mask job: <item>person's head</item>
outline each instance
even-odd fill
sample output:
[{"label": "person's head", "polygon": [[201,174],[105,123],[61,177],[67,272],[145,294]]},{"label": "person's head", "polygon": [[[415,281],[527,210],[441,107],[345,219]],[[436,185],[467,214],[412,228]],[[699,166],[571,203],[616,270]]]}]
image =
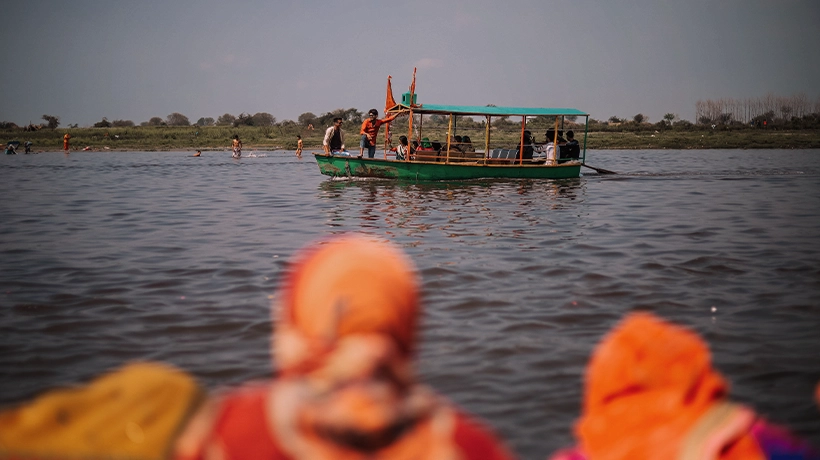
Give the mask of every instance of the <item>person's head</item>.
[{"label": "person's head", "polygon": [[462,142],[467,144],[471,143],[471,140],[469,136],[466,135],[462,137]]},{"label": "person's head", "polygon": [[239,138],[238,134],[235,134],[233,138],[233,139],[238,140],[239,140]]},{"label": "person's head", "polygon": [[454,138],[455,142],[459,143],[463,142],[463,140],[462,136],[458,135],[457,134]]},{"label": "person's head", "polygon": [[566,134],[567,139],[571,139],[570,140],[574,139],[574,132],[572,130],[568,130]]},{"label": "person's head", "polygon": [[301,136],[299,135],[295,136],[298,138],[296,139],[301,139]]},{"label": "person's head", "polygon": [[372,119],[374,119],[378,117],[378,111],[375,109],[370,109],[368,112],[368,116]]},{"label": "person's head", "polygon": [[401,145],[407,146],[408,144],[408,140],[406,136],[403,135],[399,137],[399,142],[400,140]]},{"label": "person's head", "polygon": [[550,130],[547,131],[545,135],[548,142],[551,141],[553,141],[555,138],[555,130],[550,129]]},{"label": "person's head", "polygon": [[410,361],[416,345],[416,325],[420,314],[419,287],[416,271],[411,261],[394,244],[358,234],[350,234],[320,241],[304,249],[293,258],[273,306],[276,328],[273,341],[273,353],[278,367],[284,375],[310,375],[316,372],[332,372],[326,368],[346,350],[364,355],[372,353],[387,353],[392,357],[390,361],[403,369],[409,369]]},{"label": "person's head", "polygon": [[341,127],[343,120],[341,117],[336,117],[334,118],[333,119],[333,125],[336,127]]},{"label": "person's head", "polygon": [[196,150],[197,155],[198,154],[201,154],[201,151],[200,150]]},{"label": "person's head", "polygon": [[609,453],[617,448],[630,454],[628,458],[674,458],[683,438],[715,404],[722,404],[728,393],[728,383],[712,366],[709,349],[704,340],[693,331],[666,321],[650,313],[632,313],[612,329],[595,349],[586,369],[582,416],[575,428],[584,450],[592,457]]}]

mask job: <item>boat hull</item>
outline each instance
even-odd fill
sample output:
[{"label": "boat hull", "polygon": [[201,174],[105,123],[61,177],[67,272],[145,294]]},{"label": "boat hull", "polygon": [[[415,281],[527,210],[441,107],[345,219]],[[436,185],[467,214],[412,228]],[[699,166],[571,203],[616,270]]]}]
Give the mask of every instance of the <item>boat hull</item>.
[{"label": "boat hull", "polygon": [[565,179],[580,177],[581,164],[577,162],[554,165],[500,165],[473,163],[409,162],[392,160],[359,158],[355,157],[329,155],[321,153],[314,153],[321,173],[333,177],[362,177],[407,180],[461,180],[491,178]]}]

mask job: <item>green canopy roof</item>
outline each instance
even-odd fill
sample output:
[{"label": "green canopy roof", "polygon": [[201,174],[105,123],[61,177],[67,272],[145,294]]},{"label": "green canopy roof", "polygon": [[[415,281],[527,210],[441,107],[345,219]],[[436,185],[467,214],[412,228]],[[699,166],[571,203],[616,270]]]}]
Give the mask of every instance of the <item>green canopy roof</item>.
[{"label": "green canopy roof", "polygon": [[[422,104],[412,108],[414,113],[450,113],[462,115],[518,116],[559,116],[563,115],[582,116],[588,116],[588,114],[577,109],[571,108],[541,108],[519,107],[483,106],[468,106],[450,105]],[[402,104],[398,104],[389,111],[392,112],[409,110],[409,106]]]}]

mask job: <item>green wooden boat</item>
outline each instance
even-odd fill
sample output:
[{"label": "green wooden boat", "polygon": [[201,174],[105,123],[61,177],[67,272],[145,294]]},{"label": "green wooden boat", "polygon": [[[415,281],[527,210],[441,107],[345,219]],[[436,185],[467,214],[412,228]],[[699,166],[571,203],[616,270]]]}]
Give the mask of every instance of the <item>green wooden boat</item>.
[{"label": "green wooden boat", "polygon": [[552,179],[575,178],[580,176],[581,162],[575,162],[553,165],[536,164],[532,165],[493,165],[480,162],[464,163],[429,162],[423,161],[407,161],[375,158],[371,159],[351,156],[314,153],[322,174],[334,177],[361,177],[408,180],[459,180],[489,178],[509,178]]},{"label": "green wooden boat", "polygon": [[[542,108],[416,104],[415,73],[409,92],[403,94],[401,103],[394,102],[389,76],[385,109],[387,115],[409,115],[407,139],[411,139],[419,146],[403,158],[389,158],[389,139],[386,143],[383,158],[360,158],[345,152],[328,152],[314,153],[321,173],[333,177],[354,177],[411,180],[462,180],[492,178],[554,179],[577,178],[585,161],[589,114],[576,109],[568,108]],[[475,131],[475,118],[484,119],[480,124],[484,139],[474,147],[470,139],[469,148],[460,142],[459,119],[463,125],[466,117],[470,117]],[[574,122],[583,116],[583,139],[575,144],[574,149],[565,149],[560,134],[567,120],[580,131],[580,124]],[[536,144],[530,133],[532,119],[550,120],[544,144]],[[500,136],[493,122],[493,118],[516,119],[520,117],[520,128],[507,132],[507,136]],[[425,117],[434,118],[440,129],[423,130]],[[425,135],[428,131],[446,140],[431,142]],[[533,158],[533,151],[543,147],[543,156]],[[446,133],[442,128],[443,120],[447,120]]]}]

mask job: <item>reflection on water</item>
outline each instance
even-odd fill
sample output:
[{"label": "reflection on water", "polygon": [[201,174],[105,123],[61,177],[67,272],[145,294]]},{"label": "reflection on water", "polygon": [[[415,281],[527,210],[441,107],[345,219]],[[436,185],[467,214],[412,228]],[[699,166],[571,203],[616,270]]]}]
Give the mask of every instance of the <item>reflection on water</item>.
[{"label": "reflection on water", "polygon": [[270,301],[290,255],[309,241],[333,233],[356,231],[391,239],[407,251],[420,271],[426,305],[418,367],[425,380],[466,408],[488,419],[524,458],[542,458],[571,440],[570,428],[580,408],[582,370],[595,343],[626,311],[645,308],[698,330],[711,344],[717,366],[733,382],[732,396],[820,443],[820,417],[810,398],[819,376],[820,324],[820,207],[820,151],[630,151],[589,153],[591,165],[619,172],[613,176],[586,175],[572,180],[493,180],[454,182],[339,181],[322,177],[313,158],[296,159],[292,152],[260,152],[232,161],[228,152],[206,152],[198,159],[185,152],[82,153],[0,157],[3,226],[0,254],[0,403],[12,403],[55,385],[85,380],[130,359],[159,359],[180,365],[212,388],[269,375]]},{"label": "reflection on water", "polygon": [[510,231],[512,236],[523,234],[528,227],[537,226],[541,221],[540,210],[561,210],[584,199],[584,183],[582,179],[568,179],[552,181],[523,180],[496,180],[461,182],[398,183],[393,181],[373,180],[327,180],[319,184],[319,198],[330,200],[342,199],[342,203],[328,209],[328,219],[331,226],[342,227],[352,218],[359,218],[362,229],[377,229],[385,227],[385,235],[393,236],[400,231],[408,236],[421,237],[427,232],[434,230],[451,238],[466,237],[491,237],[498,226],[512,218],[515,223]]}]

